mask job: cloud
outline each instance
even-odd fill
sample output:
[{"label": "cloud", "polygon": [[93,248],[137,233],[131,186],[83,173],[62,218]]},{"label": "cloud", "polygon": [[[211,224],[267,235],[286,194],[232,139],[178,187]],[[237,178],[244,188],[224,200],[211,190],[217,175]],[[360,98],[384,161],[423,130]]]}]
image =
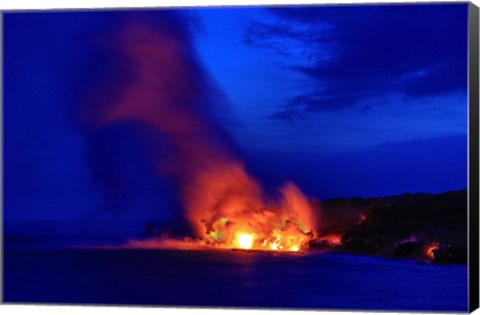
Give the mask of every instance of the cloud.
[{"label": "cloud", "polygon": [[261,21],[254,21],[247,27],[244,39],[248,45],[268,51],[275,60],[279,61],[285,66],[304,75],[312,81],[311,87],[306,87],[304,92],[285,100],[281,108],[271,118],[288,120],[300,118],[311,112],[339,110],[352,107],[362,107],[366,101],[393,93],[399,93],[411,98],[434,96],[467,90],[467,4],[439,5],[335,6],[268,8],[268,18]]}]

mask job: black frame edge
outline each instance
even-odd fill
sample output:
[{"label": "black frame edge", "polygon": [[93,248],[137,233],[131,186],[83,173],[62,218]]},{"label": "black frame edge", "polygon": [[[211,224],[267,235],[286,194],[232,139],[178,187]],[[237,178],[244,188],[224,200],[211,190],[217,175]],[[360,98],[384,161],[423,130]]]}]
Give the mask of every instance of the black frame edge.
[{"label": "black frame edge", "polygon": [[470,313],[479,307],[479,227],[479,195],[480,191],[479,184],[479,131],[480,133],[479,124],[479,23],[479,8],[470,2],[468,12],[469,40],[469,79],[469,149],[469,214],[469,257],[468,261],[469,289],[469,300],[468,307]]}]

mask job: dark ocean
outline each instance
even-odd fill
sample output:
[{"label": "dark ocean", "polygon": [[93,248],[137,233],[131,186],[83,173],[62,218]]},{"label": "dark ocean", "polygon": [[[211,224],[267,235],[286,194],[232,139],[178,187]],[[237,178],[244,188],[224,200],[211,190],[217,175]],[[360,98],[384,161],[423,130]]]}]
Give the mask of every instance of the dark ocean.
[{"label": "dark ocean", "polygon": [[410,260],[393,260],[377,257],[327,253],[291,254],[229,251],[221,252],[141,250],[70,249],[4,247],[4,302],[47,303],[210,306],[229,307],[341,309],[467,311],[467,265],[444,265],[420,264]]}]

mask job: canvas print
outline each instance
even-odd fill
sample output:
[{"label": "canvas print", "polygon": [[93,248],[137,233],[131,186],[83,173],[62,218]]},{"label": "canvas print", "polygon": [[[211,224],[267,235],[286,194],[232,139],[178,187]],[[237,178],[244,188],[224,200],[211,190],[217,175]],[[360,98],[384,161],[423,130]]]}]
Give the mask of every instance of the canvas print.
[{"label": "canvas print", "polygon": [[3,11],[3,222],[4,233],[3,300],[9,303],[240,307],[254,308],[466,311],[468,307],[467,229],[468,141],[468,3],[445,4],[207,7],[112,10]]}]

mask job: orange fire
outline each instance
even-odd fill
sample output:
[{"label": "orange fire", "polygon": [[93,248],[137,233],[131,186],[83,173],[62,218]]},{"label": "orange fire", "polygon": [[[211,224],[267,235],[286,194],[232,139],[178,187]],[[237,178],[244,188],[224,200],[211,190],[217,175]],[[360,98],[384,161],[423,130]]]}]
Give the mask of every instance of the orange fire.
[{"label": "orange fire", "polygon": [[282,189],[283,199],[281,203],[268,206],[257,200],[247,198],[243,199],[236,195],[225,194],[223,202],[229,206],[225,208],[217,208],[215,212],[208,209],[203,213],[203,217],[200,221],[200,233],[199,237],[211,246],[223,248],[233,248],[247,250],[298,251],[308,246],[308,241],[313,237],[312,210],[307,200],[294,184],[288,184]]},{"label": "orange fire", "polygon": [[430,243],[425,246],[425,254],[429,259],[434,260],[435,258],[435,256],[434,251],[438,249],[439,249],[439,243]]},{"label": "orange fire", "polygon": [[[186,249],[232,249],[289,252],[298,252],[308,247],[308,243],[314,236],[314,226],[311,220],[313,212],[308,202],[298,189],[292,184],[288,184],[282,189],[283,195],[282,202],[268,206],[264,204],[256,204],[247,198],[243,199],[236,195],[225,194],[220,202],[229,206],[217,208],[204,208],[204,212],[193,212],[193,218],[201,218],[191,224],[197,227],[197,237],[193,239],[173,240],[166,237],[153,242],[158,247],[163,248]],[[212,192],[203,191],[206,197],[211,197]]]},{"label": "orange fire", "polygon": [[238,212],[230,211],[230,217],[221,217],[212,221],[200,220],[197,224],[203,233],[194,238],[172,239],[167,236],[157,239],[131,241],[125,246],[131,248],[144,248],[153,249],[157,248],[190,250],[201,249],[230,249],[287,252],[298,252],[308,248],[308,243],[314,236],[314,228],[309,221],[300,222],[298,218],[303,216],[301,212],[296,214],[295,210],[310,210],[310,208],[290,208],[286,205],[273,210],[265,209],[246,209]]}]

